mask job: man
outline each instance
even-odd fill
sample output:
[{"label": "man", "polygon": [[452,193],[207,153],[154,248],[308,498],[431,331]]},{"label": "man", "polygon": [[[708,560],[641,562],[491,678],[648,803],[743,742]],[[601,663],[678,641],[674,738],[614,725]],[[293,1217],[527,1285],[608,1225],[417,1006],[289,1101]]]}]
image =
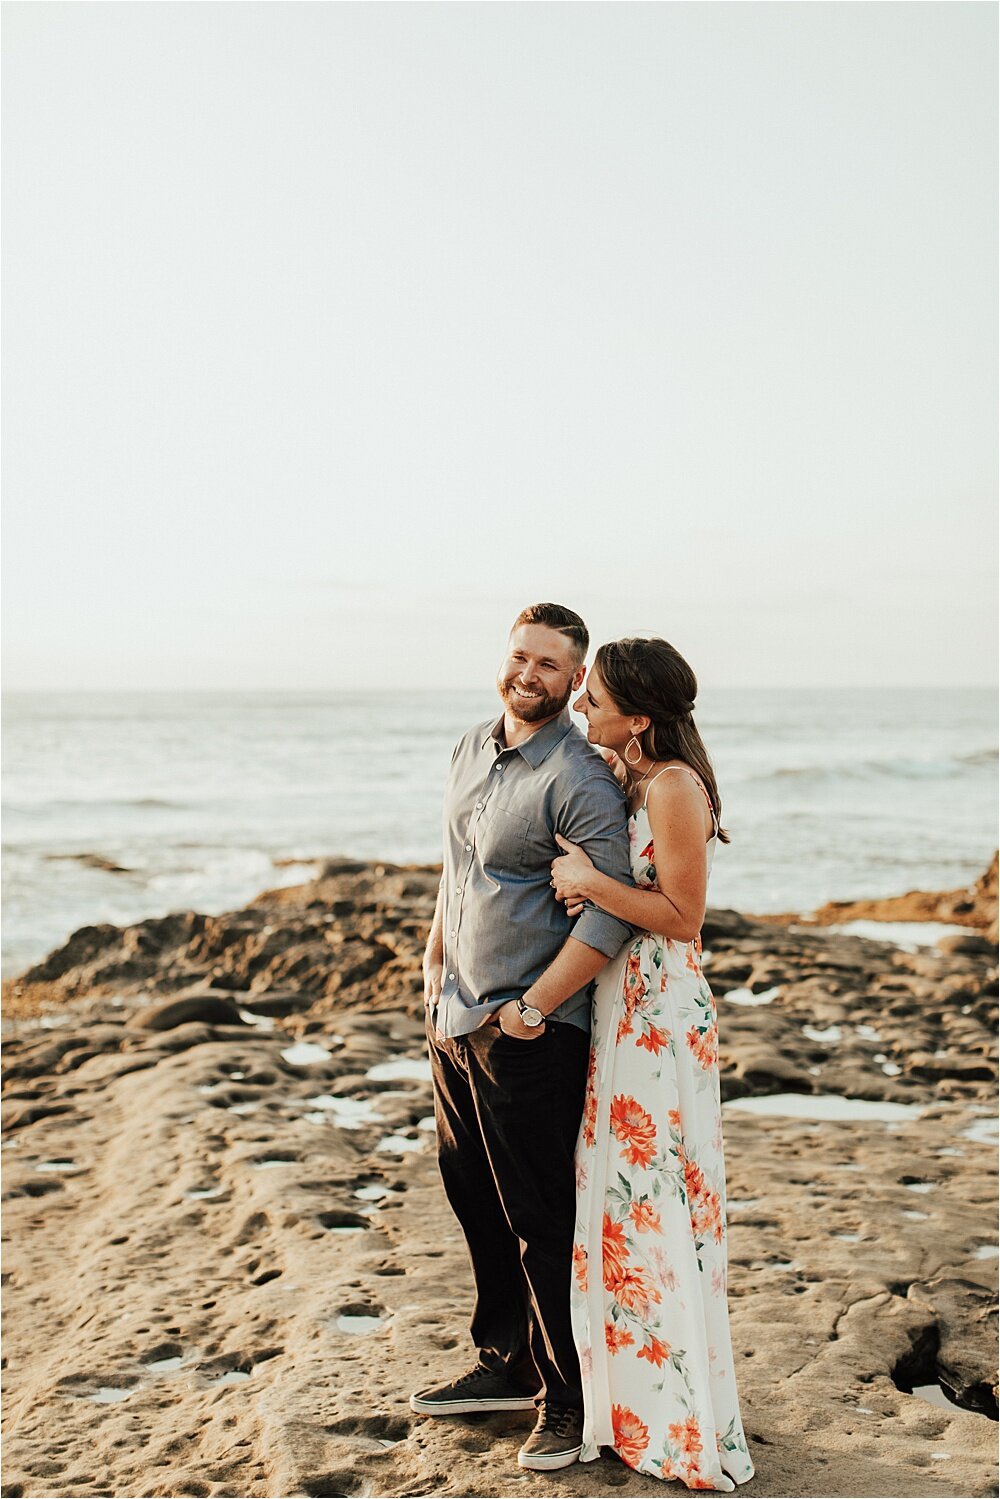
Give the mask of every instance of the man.
[{"label": "man", "polygon": [[505,709],[496,723],[476,726],[455,747],[445,798],[443,875],[423,965],[441,1173],[448,1198],[466,1236],[478,1292],[471,1327],[480,1362],[452,1383],[411,1396],[411,1409],[427,1415],[539,1408],[535,1427],[517,1456],[520,1467],[552,1470],[575,1462],[582,1447],[582,1389],[570,1318],[571,1255],[575,1215],[574,1149],[582,1110],[589,1050],[590,982],[631,933],[626,924],[589,905],[574,922],[553,895],[550,864],[559,854],[556,833],[584,847],[596,866],[617,880],[630,881],[625,798],[605,761],[570,722],[566,703],[582,683],[589,638],[582,618],[560,605],[540,604],[525,609],[514,622],[497,685]]}]

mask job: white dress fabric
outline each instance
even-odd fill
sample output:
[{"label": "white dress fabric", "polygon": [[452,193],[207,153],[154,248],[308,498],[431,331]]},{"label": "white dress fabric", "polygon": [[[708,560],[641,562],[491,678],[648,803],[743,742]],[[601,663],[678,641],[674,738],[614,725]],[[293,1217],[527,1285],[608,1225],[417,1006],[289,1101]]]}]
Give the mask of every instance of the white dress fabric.
[{"label": "white dress fabric", "polygon": [[[728,1318],[725,1189],[715,1001],[700,968],[700,941],[685,943],[649,933],[629,941],[596,979],[590,1070],[576,1161],[578,1190],[572,1304],[573,1328],[582,1366],[584,1397],[584,1462],[598,1458],[600,1445],[613,1448],[632,1469],[701,1490],[731,1491],[754,1475],[740,1417]],[[645,805],[628,820],[633,878],[640,889],[656,887],[653,843]],[[715,832],[705,848],[709,872],[716,842]]]}]

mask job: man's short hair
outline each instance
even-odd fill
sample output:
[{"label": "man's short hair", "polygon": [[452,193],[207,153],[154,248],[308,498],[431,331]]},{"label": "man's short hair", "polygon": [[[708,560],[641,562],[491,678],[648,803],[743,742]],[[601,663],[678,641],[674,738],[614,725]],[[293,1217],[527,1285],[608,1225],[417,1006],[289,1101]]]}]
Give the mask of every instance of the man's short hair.
[{"label": "man's short hair", "polygon": [[538,603],[527,607],[521,611],[511,627],[512,631],[522,625],[533,624],[544,625],[565,635],[572,641],[575,649],[576,665],[582,664],[586,658],[589,646],[589,633],[583,620],[578,614],[562,605],[551,603]]}]

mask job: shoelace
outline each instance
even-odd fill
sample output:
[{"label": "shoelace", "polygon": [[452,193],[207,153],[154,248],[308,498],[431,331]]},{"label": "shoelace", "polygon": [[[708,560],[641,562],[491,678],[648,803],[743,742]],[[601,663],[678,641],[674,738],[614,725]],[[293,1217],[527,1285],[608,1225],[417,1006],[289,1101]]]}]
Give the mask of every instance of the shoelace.
[{"label": "shoelace", "polygon": [[550,1430],[560,1439],[569,1436],[572,1427],[579,1416],[578,1410],[574,1407],[566,1407],[555,1405],[551,1405],[543,1401],[540,1405],[540,1419],[539,1424],[541,1429]]}]

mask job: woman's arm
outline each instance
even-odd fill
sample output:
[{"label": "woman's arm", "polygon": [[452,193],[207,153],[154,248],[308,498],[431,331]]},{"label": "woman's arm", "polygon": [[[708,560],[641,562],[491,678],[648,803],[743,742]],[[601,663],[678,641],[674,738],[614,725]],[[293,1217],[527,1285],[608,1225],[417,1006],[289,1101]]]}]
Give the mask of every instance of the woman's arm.
[{"label": "woman's arm", "polygon": [[704,796],[688,775],[666,774],[651,785],[646,806],[652,833],[658,891],[646,891],[618,882],[596,869],[581,850],[560,838],[559,843],[571,851],[553,862],[552,868],[557,897],[571,904],[584,899],[630,924],[684,942],[698,936],[704,917],[707,879],[704,843],[711,832]]}]

